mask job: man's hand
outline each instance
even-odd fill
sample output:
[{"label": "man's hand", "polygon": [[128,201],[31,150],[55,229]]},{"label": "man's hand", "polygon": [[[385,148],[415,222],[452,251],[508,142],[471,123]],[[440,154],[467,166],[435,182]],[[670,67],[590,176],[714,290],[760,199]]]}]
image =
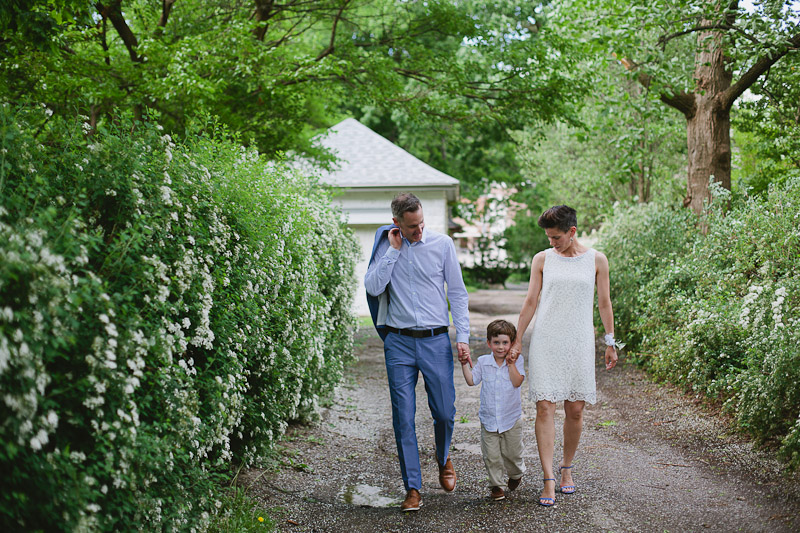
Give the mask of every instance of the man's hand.
[{"label": "man's hand", "polygon": [[469,343],[458,342],[457,345],[458,356],[459,362],[463,365],[468,363],[471,369],[473,365],[471,358],[470,353]]},{"label": "man's hand", "polygon": [[388,235],[388,239],[392,247],[400,251],[402,244],[402,236],[399,228],[394,228],[389,231]]},{"label": "man's hand", "polygon": [[607,346],[605,356],[606,369],[609,370],[615,367],[617,363],[618,359],[617,351],[614,346]]}]

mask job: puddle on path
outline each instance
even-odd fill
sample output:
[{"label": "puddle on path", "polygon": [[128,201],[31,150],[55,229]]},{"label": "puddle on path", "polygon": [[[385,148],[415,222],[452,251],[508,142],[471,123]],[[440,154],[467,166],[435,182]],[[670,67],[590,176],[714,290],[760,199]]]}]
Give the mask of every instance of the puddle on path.
[{"label": "puddle on path", "polygon": [[396,498],[392,498],[381,495],[381,488],[364,484],[359,484],[354,486],[346,487],[340,495],[340,497],[345,503],[358,506],[377,507],[385,507],[397,505],[403,500]]}]

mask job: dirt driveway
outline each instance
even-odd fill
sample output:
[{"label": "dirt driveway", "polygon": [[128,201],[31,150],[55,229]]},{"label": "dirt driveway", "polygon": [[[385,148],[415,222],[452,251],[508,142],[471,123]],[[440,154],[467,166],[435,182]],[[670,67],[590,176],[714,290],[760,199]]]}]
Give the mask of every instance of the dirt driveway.
[{"label": "dirt driveway", "polygon": [[[270,512],[280,531],[427,531],[597,531],[666,532],[689,531],[800,531],[800,474],[782,475],[784,468],[770,452],[760,451],[740,435],[735,434],[724,419],[671,388],[653,383],[634,367],[623,362],[611,372],[603,371],[598,357],[598,404],[587,407],[584,432],[573,470],[578,491],[572,495],[557,494],[555,507],[545,508],[537,504],[542,482],[533,429],[534,406],[523,392],[523,408],[527,421],[525,433],[527,472],[520,487],[506,501],[492,502],[479,446],[480,427],[478,417],[479,387],[467,387],[456,364],[456,422],[451,455],[458,477],[456,491],[448,494],[439,488],[431,420],[421,378],[417,390],[417,425],[423,474],[423,507],[418,513],[400,513],[398,506],[404,495],[391,422],[391,410],[380,338],[370,329],[357,333],[358,363],[349,368],[332,405],[324,410],[318,423],[290,428],[285,446],[283,466],[276,472],[248,471],[239,479]],[[515,323],[525,292],[517,290],[479,291],[470,295],[473,355],[485,354],[485,325],[494,318],[506,318]],[[560,430],[564,412],[560,404],[557,410],[556,458],[560,457]]]}]

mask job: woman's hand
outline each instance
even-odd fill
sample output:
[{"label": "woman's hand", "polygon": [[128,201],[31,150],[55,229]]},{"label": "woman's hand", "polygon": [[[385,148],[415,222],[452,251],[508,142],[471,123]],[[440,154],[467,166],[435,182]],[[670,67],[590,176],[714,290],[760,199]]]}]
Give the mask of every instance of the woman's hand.
[{"label": "woman's hand", "polygon": [[618,359],[617,351],[614,346],[607,346],[605,353],[605,359],[606,369],[609,370],[615,367],[617,363]]}]

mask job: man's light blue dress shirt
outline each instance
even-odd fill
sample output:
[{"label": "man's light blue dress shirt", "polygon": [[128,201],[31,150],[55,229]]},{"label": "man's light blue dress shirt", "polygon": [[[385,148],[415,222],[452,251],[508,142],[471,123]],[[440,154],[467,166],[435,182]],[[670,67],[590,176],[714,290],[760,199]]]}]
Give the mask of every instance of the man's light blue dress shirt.
[{"label": "man's light blue dress shirt", "polygon": [[400,251],[393,248],[387,238],[375,252],[376,259],[368,270],[364,281],[366,290],[369,294],[377,296],[384,292],[388,284],[389,296],[387,325],[401,329],[420,329],[449,325],[448,298],[457,335],[455,341],[469,343],[468,295],[464,284],[453,241],[450,237],[424,228],[421,241],[411,243],[403,237]]}]

